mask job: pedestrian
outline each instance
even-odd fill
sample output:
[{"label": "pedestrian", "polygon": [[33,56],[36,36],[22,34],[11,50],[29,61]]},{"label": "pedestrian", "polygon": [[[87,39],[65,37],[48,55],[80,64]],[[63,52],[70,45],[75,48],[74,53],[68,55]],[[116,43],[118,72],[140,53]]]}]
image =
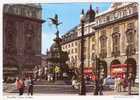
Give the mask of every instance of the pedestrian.
[{"label": "pedestrian", "polygon": [[128,83],[126,77],[123,79],[123,91],[125,92],[128,85]]},{"label": "pedestrian", "polygon": [[27,83],[28,81],[27,86],[27,90],[29,96],[31,94],[32,97],[33,93],[33,87],[34,83],[32,77],[29,77]]},{"label": "pedestrian", "polygon": [[118,88],[117,91],[120,92],[121,92],[122,80],[119,76],[117,80],[118,81],[117,83],[118,87],[117,85]]},{"label": "pedestrian", "polygon": [[117,81],[118,78],[116,74],[114,81],[114,91],[115,93],[118,89],[118,79]]},{"label": "pedestrian", "polygon": [[99,80],[99,95],[103,95],[103,82],[104,80],[103,75]]},{"label": "pedestrian", "polygon": [[99,80],[98,76],[95,76],[95,84],[94,95],[98,95],[99,89]]},{"label": "pedestrian", "polygon": [[19,92],[19,95],[23,95],[24,91],[25,84],[24,83],[24,79],[21,79],[17,78],[16,81],[16,87]]},{"label": "pedestrian", "polygon": [[131,95],[131,91],[132,81],[132,73],[129,73],[128,80],[128,95]]},{"label": "pedestrian", "polygon": [[48,82],[50,82],[50,76],[51,78],[50,74],[47,75],[48,79],[47,77]]},{"label": "pedestrian", "polygon": [[72,78],[72,87],[74,88],[76,81],[76,77],[74,75]]},{"label": "pedestrian", "polygon": [[16,88],[19,92],[20,94],[20,89],[21,85],[19,79],[19,77],[17,77],[16,80],[15,85],[16,83]]}]

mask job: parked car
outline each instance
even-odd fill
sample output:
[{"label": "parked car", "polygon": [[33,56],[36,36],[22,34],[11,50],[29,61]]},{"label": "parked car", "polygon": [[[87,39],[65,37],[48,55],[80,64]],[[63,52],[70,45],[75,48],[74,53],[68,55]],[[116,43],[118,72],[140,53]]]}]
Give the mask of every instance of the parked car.
[{"label": "parked car", "polygon": [[103,84],[105,89],[113,89],[114,87],[114,82],[115,82],[114,78],[113,78],[110,76],[108,76],[108,77],[104,79],[104,83]]}]

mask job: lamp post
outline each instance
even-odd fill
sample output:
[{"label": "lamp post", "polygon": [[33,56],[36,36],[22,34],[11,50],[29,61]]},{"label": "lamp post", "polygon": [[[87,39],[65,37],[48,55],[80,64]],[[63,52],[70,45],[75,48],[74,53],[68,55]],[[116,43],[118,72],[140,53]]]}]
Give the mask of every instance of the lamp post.
[{"label": "lamp post", "polygon": [[96,74],[95,83],[95,88],[94,95],[98,95],[99,89],[99,85],[100,71],[100,60],[97,56],[96,54],[95,58],[96,62],[96,67],[95,76]]},{"label": "lamp post", "polygon": [[130,53],[129,43],[128,45],[127,43],[127,48],[126,52],[127,58],[127,73],[126,71],[127,75],[128,85],[128,95],[131,95],[131,91],[132,81],[132,73],[129,72],[129,65],[128,61]]},{"label": "lamp post", "polygon": [[126,56],[127,58],[127,74],[126,75],[128,79],[128,77],[130,72],[129,70],[130,66],[129,68],[130,64],[128,61],[128,60],[131,55],[131,50],[129,46],[131,45],[127,44]]},{"label": "lamp post", "polygon": [[80,67],[80,72],[81,76],[80,77],[80,93],[78,94],[82,95],[86,95],[86,89],[84,77],[84,72],[83,74],[84,68],[84,22],[85,24],[84,17],[84,11],[83,8],[80,16],[81,26],[81,60],[80,58],[81,62]]}]

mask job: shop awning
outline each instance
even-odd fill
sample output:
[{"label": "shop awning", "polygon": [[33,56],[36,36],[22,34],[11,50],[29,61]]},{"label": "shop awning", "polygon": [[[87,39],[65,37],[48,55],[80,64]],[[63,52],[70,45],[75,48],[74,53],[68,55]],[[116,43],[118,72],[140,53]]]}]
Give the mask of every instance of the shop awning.
[{"label": "shop awning", "polygon": [[110,67],[127,67],[127,64],[115,64]]},{"label": "shop awning", "polygon": [[84,68],[84,74],[91,74],[92,72],[92,68]]}]

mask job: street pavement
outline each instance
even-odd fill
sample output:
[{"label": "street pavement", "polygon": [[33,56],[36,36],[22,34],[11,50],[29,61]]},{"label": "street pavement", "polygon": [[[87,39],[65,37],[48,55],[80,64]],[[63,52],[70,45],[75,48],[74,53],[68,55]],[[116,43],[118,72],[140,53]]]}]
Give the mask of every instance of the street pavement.
[{"label": "street pavement", "polygon": [[[66,82],[66,84],[64,81],[48,82],[46,80],[43,80],[35,82],[34,91],[34,95],[36,96],[40,96],[55,95],[68,95],[73,96],[77,95],[78,97],[79,93],[79,90],[73,89],[71,84],[70,82]],[[4,96],[7,96],[14,95],[18,96],[18,92],[15,87],[15,84],[10,84],[8,85],[4,84],[4,94],[3,92]],[[128,95],[128,92],[116,92],[112,90],[104,90],[103,93],[103,95]],[[93,95],[93,91],[94,91],[93,85],[86,85],[86,95]],[[132,95],[138,95],[139,88],[137,87],[132,87]],[[25,97],[27,94],[27,90],[25,90]]]},{"label": "street pavement", "polygon": [[[57,96],[55,95],[60,96],[79,96],[79,94],[77,93],[74,94],[70,93],[72,94],[68,93],[34,93],[34,96]],[[121,92],[107,91],[103,91],[103,95],[108,96],[128,96],[128,92]],[[4,91],[3,95],[6,96],[18,96],[18,93],[5,93]],[[94,96],[93,93],[94,92],[89,92],[85,94],[88,96]],[[132,95],[139,95],[138,92],[134,92],[133,90]],[[27,93],[24,93],[24,96],[28,96]],[[100,94],[100,96],[101,96],[101,95]]]}]

